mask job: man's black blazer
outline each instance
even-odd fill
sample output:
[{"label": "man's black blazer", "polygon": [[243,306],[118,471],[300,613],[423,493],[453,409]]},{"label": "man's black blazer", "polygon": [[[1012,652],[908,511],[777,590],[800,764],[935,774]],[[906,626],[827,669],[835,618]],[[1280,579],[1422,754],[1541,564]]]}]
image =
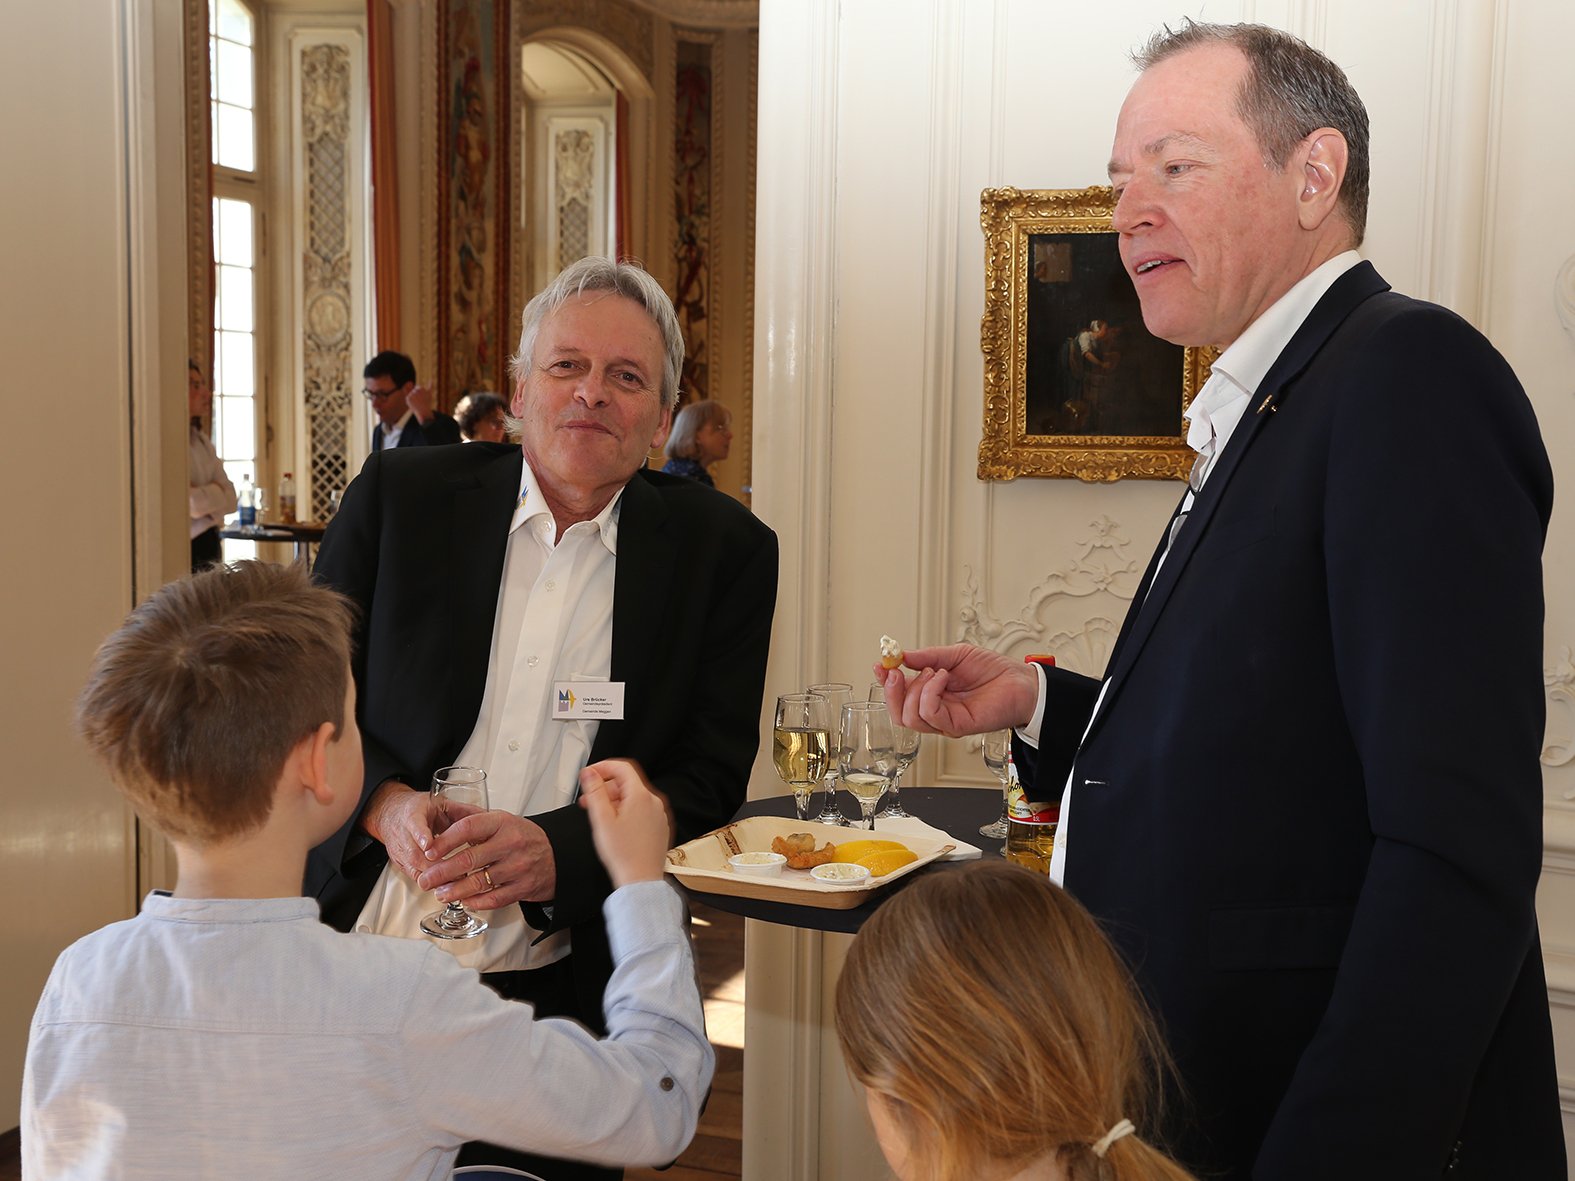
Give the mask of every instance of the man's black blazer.
[{"label": "man's black blazer", "polygon": [[1266,375],[1157,575],[1151,565],[1111,656],[1107,696],[1079,748],[1099,682],[1052,668],[1036,777],[1058,787],[1072,770],[1066,886],[1096,914],[1128,958],[1173,1047],[1186,1095],[1172,1110],[1178,1150],[1205,1176],[1313,1181],[1439,1177],[1563,1181],[1565,1166],[1548,1008],[1533,903],[1541,862],[1542,548],[1552,497],[1552,476],[1530,405],[1508,365],[1474,329],[1447,310],[1398,295],[1364,262],[1336,281]]},{"label": "man's black blazer", "polygon": [[[353,662],[366,767],[363,801],[389,777],[425,790],[436,768],[452,763],[469,737],[481,706],[509,525],[520,484],[522,453],[517,445],[473,443],[459,447],[396,449],[372,455],[350,488],[321,545],[314,576],[350,596],[361,607]],[[625,718],[601,722],[590,758],[633,757],[671,803],[679,843],[727,822],[742,803],[758,743],[761,701],[776,590],[777,548],[775,534],[734,500],[692,481],[641,471],[626,485],[620,507],[610,679],[625,682]],[[600,997],[611,970],[600,909],[611,886],[595,854],[585,813],[573,804],[531,818],[547,832],[557,865],[558,887],[548,930],[572,930],[574,977],[590,1023],[600,1026]],[[387,859],[383,847],[357,828],[358,815],[309,858],[306,889],[322,903],[324,920],[344,931],[354,923]],[[539,907],[526,912],[540,926]]]},{"label": "man's black blazer", "polygon": [[[462,441],[460,429],[455,418],[440,411],[434,411],[432,417],[423,425],[413,415],[401,432],[396,449],[411,447],[457,444]],[[373,426],[373,452],[381,450],[381,426]]]}]

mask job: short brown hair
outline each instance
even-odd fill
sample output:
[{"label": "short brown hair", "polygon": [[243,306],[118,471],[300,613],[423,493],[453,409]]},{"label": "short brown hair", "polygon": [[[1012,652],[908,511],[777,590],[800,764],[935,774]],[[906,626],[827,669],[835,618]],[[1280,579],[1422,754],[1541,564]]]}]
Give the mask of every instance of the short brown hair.
[{"label": "short brown hair", "polygon": [[1237,98],[1237,112],[1252,130],[1266,164],[1283,172],[1296,146],[1315,130],[1327,126],[1340,132],[1347,141],[1347,167],[1337,204],[1352,232],[1354,245],[1360,245],[1365,235],[1370,185],[1370,133],[1367,109],[1345,74],[1330,58],[1291,34],[1264,25],[1202,23],[1186,19],[1178,30],[1165,28],[1133,55],[1134,63],[1143,71],[1174,55],[1203,45],[1224,44],[1240,50],[1249,65]]},{"label": "short brown hair", "polygon": [[248,561],[217,567],[165,586],[141,603],[99,648],[77,705],[76,726],[90,748],[107,764],[114,782],[144,817],[174,839],[202,845],[242,835],[267,820],[277,779],[291,750],[326,721],[342,736],[354,607],[342,595],[312,584],[304,566]]},{"label": "short brown hair", "polygon": [[[910,1162],[925,1181],[952,1181],[1015,1172],[1044,1157],[1057,1158],[1068,1177],[1184,1181],[1190,1176],[1143,1137],[1167,1056],[1123,963],[1086,910],[1042,874],[998,860],[925,875],[880,907],[857,935],[836,986],[836,1031],[853,1077],[876,1094],[907,1141]],[[1110,1143],[1101,1161],[1091,1148],[1124,1118],[1137,1125],[1138,1133]]]}]

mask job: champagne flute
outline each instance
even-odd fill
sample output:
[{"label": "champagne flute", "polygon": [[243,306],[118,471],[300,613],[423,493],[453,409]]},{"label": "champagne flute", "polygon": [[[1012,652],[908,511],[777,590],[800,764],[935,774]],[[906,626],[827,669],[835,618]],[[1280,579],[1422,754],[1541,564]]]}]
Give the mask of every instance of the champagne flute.
[{"label": "champagne flute", "polygon": [[828,755],[825,779],[825,797],[821,812],[811,819],[818,823],[843,826],[850,823],[841,813],[836,800],[840,742],[840,724],[843,706],[852,699],[852,684],[833,682],[812,685],[805,691],[823,697],[828,702]]},{"label": "champagne flute", "polygon": [[[440,769],[434,775],[429,804],[429,823],[434,835],[440,834],[463,817],[487,810],[488,801],[485,769],[450,765]],[[469,912],[459,902],[449,902],[443,908],[424,917],[419,925],[424,932],[439,939],[469,939],[480,935],[488,929],[487,921]]]},{"label": "champagne flute", "polygon": [[[891,722],[893,735],[893,749],[898,761],[896,773],[889,787],[888,804],[877,815],[877,819],[898,818],[908,818],[912,815],[902,807],[899,793],[901,777],[916,759],[920,742],[920,735],[915,731],[902,725],[893,718]],[[884,687],[879,682],[871,683],[868,699],[872,703],[884,704]]]},{"label": "champagne flute", "polygon": [[829,738],[828,704],[823,697],[812,693],[778,695],[776,702],[773,743],[773,760],[777,775],[793,789],[797,818],[806,821],[812,791],[827,770]]},{"label": "champagne flute", "polygon": [[887,790],[896,771],[898,760],[893,748],[892,724],[885,703],[853,702],[843,706],[841,717],[840,764],[843,785],[854,795],[860,805],[865,828],[873,831],[875,808],[883,792]]},{"label": "champagne flute", "polygon": [[1011,729],[1002,729],[982,735],[984,763],[1000,781],[1002,789],[1002,809],[1000,817],[996,821],[980,827],[979,832],[983,836],[1004,839],[1008,833],[1007,789],[1008,783],[1007,765],[1011,748]]}]

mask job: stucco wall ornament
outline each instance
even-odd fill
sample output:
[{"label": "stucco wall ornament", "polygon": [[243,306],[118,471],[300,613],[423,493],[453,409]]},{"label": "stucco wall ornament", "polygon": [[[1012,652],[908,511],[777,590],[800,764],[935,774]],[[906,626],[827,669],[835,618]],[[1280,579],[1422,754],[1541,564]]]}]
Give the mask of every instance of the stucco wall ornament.
[{"label": "stucco wall ornament", "polygon": [[1105,515],[1090,522],[1088,534],[1077,544],[1077,555],[1063,567],[1050,573],[1029,591],[1024,608],[1013,618],[1001,619],[981,593],[973,569],[965,567],[964,596],[960,612],[961,640],[1010,656],[1041,652],[1056,655],[1058,665],[1089,675],[1100,675],[1143,571],[1142,561],[1126,552],[1130,541],[1119,524]]},{"label": "stucco wall ornament", "polygon": [[1566,332],[1575,338],[1575,256],[1571,256],[1561,267],[1555,280],[1555,306],[1561,322]]},{"label": "stucco wall ornament", "polygon": [[307,248],[303,253],[301,302],[305,310],[302,341],[303,389],[310,464],[309,513],[312,520],[327,519],[332,492],[343,490],[348,480],[348,448],[352,414],[351,310],[349,218],[350,154],[349,138],[350,62],[348,50],[340,44],[311,45],[302,54],[301,91],[301,133],[305,143]]},{"label": "stucco wall ornament", "polygon": [[[1541,753],[1541,761],[1544,766],[1559,767],[1575,761],[1575,659],[1570,646],[1563,646],[1556,664],[1544,672],[1544,683],[1547,688],[1549,713],[1548,736]],[[1564,719],[1561,735],[1552,734],[1558,716]],[[1575,799],[1575,787],[1562,793],[1565,800]]]},{"label": "stucco wall ornament", "polygon": [[[1119,524],[1105,515],[1090,522],[1088,534],[1077,544],[1077,555],[1063,567],[1050,573],[1029,591],[1026,603],[1015,618],[1001,619],[982,595],[973,569],[965,567],[964,600],[960,612],[961,640],[1013,657],[1042,652],[1055,655],[1058,666],[1096,677],[1101,674],[1142,575],[1143,563],[1126,551],[1130,541]],[[965,748],[975,753],[981,744],[976,736],[965,741]]]}]

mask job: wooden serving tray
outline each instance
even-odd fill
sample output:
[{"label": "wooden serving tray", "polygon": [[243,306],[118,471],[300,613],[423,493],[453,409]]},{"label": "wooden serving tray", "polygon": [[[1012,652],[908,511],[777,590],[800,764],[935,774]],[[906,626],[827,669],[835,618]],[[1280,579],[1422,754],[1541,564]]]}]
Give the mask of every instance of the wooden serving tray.
[{"label": "wooden serving tray", "polygon": [[[694,891],[829,909],[850,909],[860,905],[901,877],[951,853],[954,844],[917,836],[894,837],[888,834],[771,816],[756,816],[737,821],[668,851],[666,868],[681,884]],[[769,851],[774,837],[806,832],[814,836],[817,846],[871,838],[899,840],[916,854],[918,859],[886,875],[852,883],[823,882],[811,877],[809,871],[784,868],[780,877],[762,877],[735,872],[727,863],[729,857],[740,852]]]}]

